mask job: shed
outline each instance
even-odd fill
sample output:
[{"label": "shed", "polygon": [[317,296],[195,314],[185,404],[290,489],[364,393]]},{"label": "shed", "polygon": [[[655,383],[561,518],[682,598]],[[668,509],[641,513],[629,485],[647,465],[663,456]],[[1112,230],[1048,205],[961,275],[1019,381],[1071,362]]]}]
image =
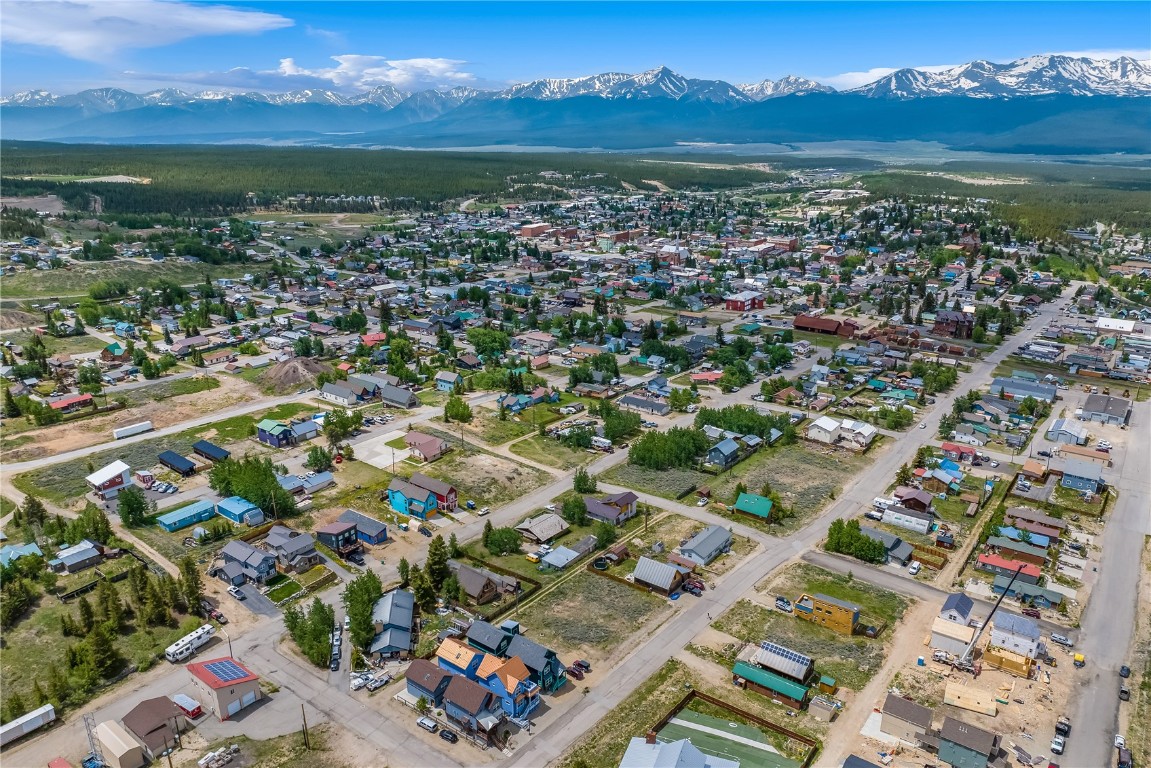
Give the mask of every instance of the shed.
[{"label": "shed", "polygon": [[192,445],[192,450],[195,454],[203,457],[213,462],[222,461],[230,457],[230,452],[206,440],[200,440]]},{"label": "shed", "polygon": [[212,518],[216,513],[215,505],[209,500],[199,500],[189,505],[157,517],[157,523],[168,532],[172,532],[182,529],[199,522],[203,522]]},{"label": "shed", "polygon": [[148,757],[155,759],[177,744],[178,734],[182,732],[185,726],[185,714],[172,700],[165,697],[157,697],[140,701],[133,709],[123,716],[122,721],[126,729],[134,735],[139,742],[143,744]]},{"label": "shed", "polygon": [[188,477],[196,472],[196,465],[190,460],[171,450],[167,450],[159,454],[158,459],[159,463],[184,477]]},{"label": "shed", "polygon": [[147,763],[144,749],[123,726],[114,721],[103,721],[96,726],[95,734],[100,743],[105,760],[112,768],[140,768]]}]

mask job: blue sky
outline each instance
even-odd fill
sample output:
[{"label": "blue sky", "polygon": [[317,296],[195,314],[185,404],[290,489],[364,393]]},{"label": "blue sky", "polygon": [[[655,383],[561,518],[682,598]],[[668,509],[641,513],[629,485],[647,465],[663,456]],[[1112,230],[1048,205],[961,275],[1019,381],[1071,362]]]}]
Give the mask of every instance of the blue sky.
[{"label": "blue sky", "polygon": [[1151,59],[1151,3],[1143,2],[714,2],[403,2],[183,2],[176,0],[4,0],[0,6],[0,90],[5,95],[36,87],[63,94],[90,87],[115,86],[140,91],[169,86],[190,90],[289,90],[318,87],[351,92],[386,83],[405,90],[462,85],[492,88],[542,77],[570,77],[608,71],[638,72],[664,64],[687,76],[740,83],[797,74],[842,88],[861,85],[900,67],[940,67],[980,59],[1004,61],[1040,53],[1067,53],[1105,58],[1127,55]]}]

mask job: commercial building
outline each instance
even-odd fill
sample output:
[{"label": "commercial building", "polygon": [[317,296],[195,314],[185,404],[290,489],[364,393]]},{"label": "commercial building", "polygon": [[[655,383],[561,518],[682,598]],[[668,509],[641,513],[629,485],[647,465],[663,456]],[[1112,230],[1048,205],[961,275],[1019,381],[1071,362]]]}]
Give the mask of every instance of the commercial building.
[{"label": "commercial building", "polygon": [[195,696],[207,710],[213,713],[221,720],[227,720],[236,716],[241,710],[254,704],[262,697],[258,676],[231,657],[222,657],[206,661],[190,663],[186,667],[190,675],[192,686],[199,695]]}]

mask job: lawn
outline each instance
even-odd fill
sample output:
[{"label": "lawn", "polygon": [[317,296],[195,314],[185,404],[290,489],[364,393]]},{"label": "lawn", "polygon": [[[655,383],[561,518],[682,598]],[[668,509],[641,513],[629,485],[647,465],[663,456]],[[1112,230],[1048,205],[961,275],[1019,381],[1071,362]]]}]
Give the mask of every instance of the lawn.
[{"label": "lawn", "polygon": [[151,385],[131,390],[122,394],[130,407],[152,401],[159,402],[170,398],[213,390],[220,387],[220,381],[211,374],[206,374],[197,376],[167,381],[161,379]]},{"label": "lawn", "polygon": [[303,588],[300,584],[295,581],[290,579],[286,579],[269,590],[267,594],[268,599],[275,603],[285,600],[301,592]]},{"label": "lawn", "polygon": [[1102,514],[1105,501],[1108,496],[1094,493],[1090,502],[1084,500],[1083,493],[1070,488],[1066,488],[1061,485],[1056,485],[1054,492],[1054,504],[1076,513],[1097,516]]},{"label": "lawn", "polygon": [[106,262],[92,262],[74,265],[67,269],[58,269],[47,271],[31,270],[3,277],[5,298],[27,298],[86,295],[90,286],[99,280],[123,280],[130,286],[146,286],[162,280],[184,285],[194,285],[225,277],[240,277],[246,273],[258,271],[251,265],[210,265],[167,260],[163,262],[145,262],[124,260]]},{"label": "lawn", "polygon": [[[94,336],[84,335],[58,338],[47,335],[42,336],[49,355],[64,354],[78,354],[94,352],[102,350],[107,344]],[[14,344],[23,346],[28,344],[32,337],[32,333],[25,331],[4,333],[3,340],[10,341]],[[6,296],[9,283],[10,278],[5,278],[4,287]]]},{"label": "lawn", "polygon": [[762,696],[730,686],[730,676],[725,674],[720,682],[675,659],[671,659],[656,670],[653,675],[610,712],[580,739],[558,764],[562,768],[614,768],[618,765],[632,737],[641,737],[692,689],[704,692],[738,708],[773,722],[779,721],[787,728],[818,741],[826,730],[826,726],[802,715],[800,719],[783,717],[781,708]]},{"label": "lawn", "polygon": [[508,448],[512,453],[537,463],[563,470],[573,469],[595,460],[600,453],[590,453],[583,449],[573,449],[552,438],[535,435],[512,443]]},{"label": "lawn", "polygon": [[[0,658],[0,684],[6,698],[18,692],[26,702],[32,701],[30,694],[34,681],[39,680],[44,684],[50,666],[62,664],[66,648],[77,643],[77,638],[65,637],[61,631],[61,616],[68,614],[74,619],[79,617],[78,600],[66,605],[53,597],[42,596],[38,604],[13,626],[4,631],[4,652]],[[141,670],[149,668],[168,645],[201,625],[203,620],[194,617],[184,617],[179,627],[150,627],[144,631],[133,631],[116,636],[116,646],[130,664],[137,664]],[[125,580],[116,584],[123,601],[128,604],[130,599]]]},{"label": "lawn", "polygon": [[654,617],[667,613],[670,609],[666,600],[587,572],[581,572],[564,581],[528,606],[519,610],[519,620],[533,639],[562,653],[600,651],[608,654],[628,636]]},{"label": "lawn", "polygon": [[634,376],[645,376],[654,370],[647,366],[632,362],[630,362],[622,366],[619,366],[619,372],[621,377]]},{"label": "lawn", "polygon": [[[793,330],[793,336],[795,341],[805,340],[814,345],[834,349],[845,341],[840,337],[835,335],[829,335],[812,332]],[[770,327],[763,331],[769,337],[774,331]]]},{"label": "lawn", "polygon": [[6,497],[0,496],[0,517],[4,517],[15,511],[19,507],[16,503]]}]

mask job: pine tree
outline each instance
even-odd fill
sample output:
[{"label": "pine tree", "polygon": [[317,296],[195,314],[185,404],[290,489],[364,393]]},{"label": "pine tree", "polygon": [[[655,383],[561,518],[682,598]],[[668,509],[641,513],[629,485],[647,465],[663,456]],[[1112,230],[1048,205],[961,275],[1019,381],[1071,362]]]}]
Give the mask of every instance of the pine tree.
[{"label": "pine tree", "polygon": [[2,412],[5,418],[16,418],[22,415],[22,411],[11,393],[10,388],[5,388],[3,398]]},{"label": "pine tree", "polygon": [[426,565],[427,573],[434,589],[440,590],[447,579],[451,574],[448,564],[449,554],[447,545],[441,535],[436,535],[430,543]]},{"label": "pine tree", "polygon": [[398,573],[401,587],[407,587],[410,583],[410,578],[411,570],[409,562],[405,558],[401,558],[397,566]]},{"label": "pine tree", "polygon": [[481,540],[485,547],[487,546],[494,528],[494,527],[490,519],[485,522]]},{"label": "pine tree", "polygon": [[417,568],[412,570],[410,578],[410,587],[415,600],[422,610],[429,611],[435,608],[436,592],[427,574],[422,570]]},{"label": "pine tree", "polygon": [[203,597],[203,581],[193,558],[189,555],[181,559],[179,563],[180,579],[181,588],[185,602],[191,608],[198,606]]},{"label": "pine tree", "polygon": [[458,558],[463,552],[462,548],[460,547],[455,533],[454,532],[449,535],[448,547],[449,553],[452,558]]},{"label": "pine tree", "polygon": [[104,678],[110,678],[120,671],[124,663],[124,658],[116,648],[114,638],[106,625],[97,624],[92,630],[85,642],[89,661],[97,673]]},{"label": "pine tree", "polygon": [[85,635],[89,634],[92,630],[95,622],[94,610],[86,595],[80,598],[78,603],[80,628]]}]

